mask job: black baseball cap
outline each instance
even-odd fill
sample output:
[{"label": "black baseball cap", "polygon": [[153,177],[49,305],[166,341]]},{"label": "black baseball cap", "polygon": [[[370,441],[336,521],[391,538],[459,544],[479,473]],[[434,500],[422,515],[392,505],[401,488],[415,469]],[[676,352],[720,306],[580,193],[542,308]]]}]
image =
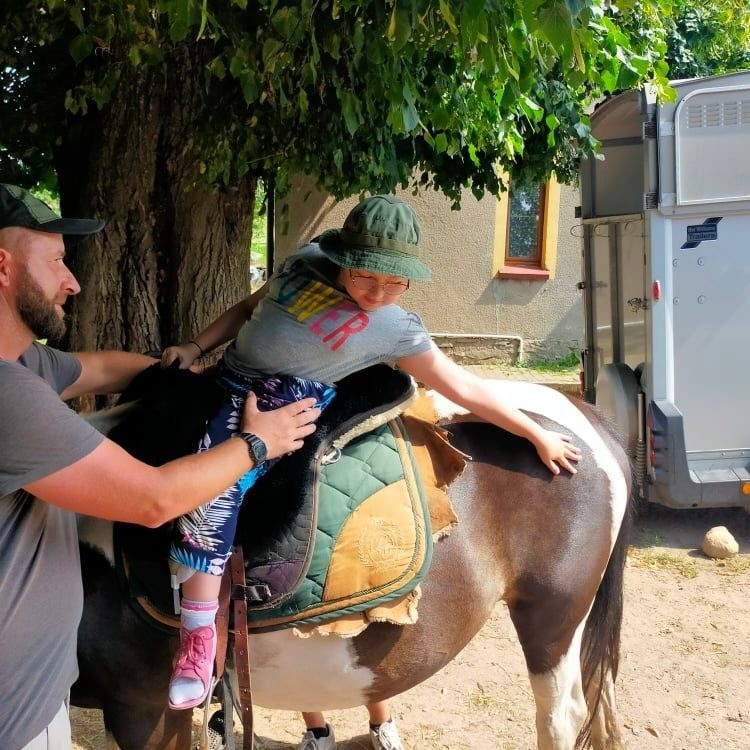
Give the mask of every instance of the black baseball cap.
[{"label": "black baseball cap", "polygon": [[18,186],[7,184],[0,184],[0,229],[8,227],[20,227],[43,232],[67,235],[88,235],[101,231],[106,223],[99,219],[61,218],[45,203]]}]

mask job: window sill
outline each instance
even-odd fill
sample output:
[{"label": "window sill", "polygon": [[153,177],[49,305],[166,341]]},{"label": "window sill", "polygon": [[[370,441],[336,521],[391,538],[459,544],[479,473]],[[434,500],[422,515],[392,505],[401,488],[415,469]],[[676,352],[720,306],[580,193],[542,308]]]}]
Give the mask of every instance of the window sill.
[{"label": "window sill", "polygon": [[497,272],[496,277],[500,279],[530,280],[543,281],[549,279],[550,275],[549,271],[545,269],[521,266],[505,266]]}]

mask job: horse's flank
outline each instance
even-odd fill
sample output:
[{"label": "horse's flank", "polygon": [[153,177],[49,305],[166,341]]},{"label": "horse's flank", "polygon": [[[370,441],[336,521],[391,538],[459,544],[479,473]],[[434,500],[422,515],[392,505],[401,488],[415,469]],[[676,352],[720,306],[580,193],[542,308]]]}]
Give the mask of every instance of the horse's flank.
[{"label": "horse's flank", "polygon": [[[469,421],[447,423],[453,444],[473,458],[448,492],[461,522],[450,536],[436,544],[431,571],[423,583],[418,623],[404,627],[375,623],[354,639],[316,636],[300,640],[287,629],[252,637],[254,699],[261,705],[299,710],[351,707],[397,695],[424,680],[450,661],[482,627],[500,598],[505,601],[525,655],[536,702],[538,747],[567,750],[590,742],[595,749],[620,747],[612,688],[617,669],[625,542],[623,527],[627,506],[629,469],[623,451],[591,410],[538,387],[512,393],[547,427],[570,432],[585,452],[577,474],[554,477],[539,461],[531,444],[487,424]],[[79,705],[97,705],[104,709],[105,724],[123,749],[189,747],[189,712],[166,712],[166,689],[176,639],[146,627],[130,610],[108,563],[88,547],[81,548],[86,600],[79,641],[81,677],[72,697]],[[333,675],[321,685],[319,674]]]}]

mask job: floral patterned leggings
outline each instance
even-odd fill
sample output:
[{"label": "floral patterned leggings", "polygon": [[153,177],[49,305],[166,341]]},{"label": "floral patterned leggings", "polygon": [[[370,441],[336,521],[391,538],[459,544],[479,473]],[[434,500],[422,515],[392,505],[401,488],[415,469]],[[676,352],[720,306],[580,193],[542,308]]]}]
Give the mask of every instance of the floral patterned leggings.
[{"label": "floral patterned leggings", "polygon": [[[277,459],[266,461],[250,470],[228,489],[207,503],[176,520],[175,536],[170,549],[170,558],[183,566],[205,573],[220,576],[231,553],[239,513],[245,492],[276,463]],[[334,387],[320,382],[289,376],[281,376],[253,379],[246,379],[229,372],[221,363],[216,377],[226,396],[218,410],[207,422],[205,433],[195,452],[199,453],[230,438],[239,431],[241,413],[248,392],[252,391],[258,396],[258,410],[267,411],[311,396],[316,398],[318,407],[325,408],[337,393]]]}]

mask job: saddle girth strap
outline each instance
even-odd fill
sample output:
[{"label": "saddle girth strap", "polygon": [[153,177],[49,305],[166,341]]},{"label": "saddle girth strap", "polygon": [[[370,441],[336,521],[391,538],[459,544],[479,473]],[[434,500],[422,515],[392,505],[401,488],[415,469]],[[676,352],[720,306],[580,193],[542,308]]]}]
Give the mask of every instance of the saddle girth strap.
[{"label": "saddle girth strap", "polygon": [[231,580],[232,574],[231,567],[227,566],[222,576],[218,601],[218,609],[216,617],[217,647],[215,661],[216,672],[215,675],[217,682],[220,681],[224,673],[226,660],[229,630],[229,610],[231,590]]},{"label": "saddle girth strap", "polygon": [[233,602],[234,628],[234,659],[239,691],[239,699],[243,731],[243,750],[254,750],[254,740],[253,714],[249,654],[249,645],[247,615],[247,605],[244,592],[246,583],[244,560],[241,546],[236,546],[230,558],[231,582],[231,598]]}]

